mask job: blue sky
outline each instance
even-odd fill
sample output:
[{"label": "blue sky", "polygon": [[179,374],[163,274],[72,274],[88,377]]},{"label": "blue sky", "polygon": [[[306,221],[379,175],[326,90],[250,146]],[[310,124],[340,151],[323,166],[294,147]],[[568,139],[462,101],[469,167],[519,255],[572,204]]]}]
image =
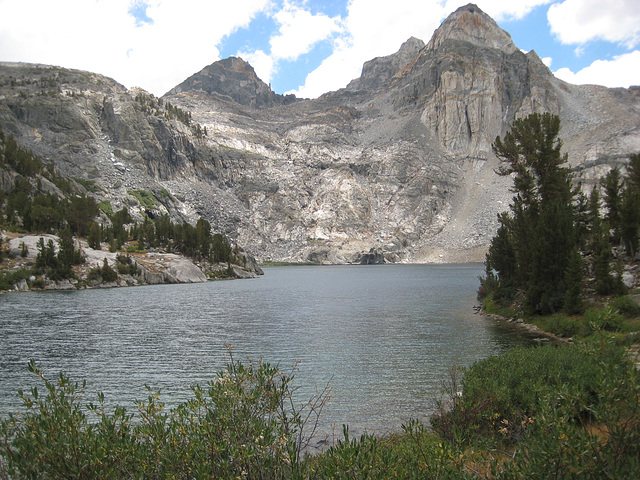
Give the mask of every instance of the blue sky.
[{"label": "blue sky", "polygon": [[[230,56],[240,56],[251,63],[262,80],[270,84],[276,93],[293,93],[305,97],[314,97],[342,87],[360,74],[363,63],[372,58],[394,53],[406,39],[413,35],[426,42],[447,15],[468,2],[449,0],[236,0],[12,0],[0,0],[0,60],[40,63],[87,70],[108,75],[128,87],[139,86],[159,96],[192,74],[217,60]],[[476,0],[476,4],[510,33],[516,45],[524,51],[535,50],[556,76],[572,83],[594,83],[614,87],[640,86],[640,0]]]}]

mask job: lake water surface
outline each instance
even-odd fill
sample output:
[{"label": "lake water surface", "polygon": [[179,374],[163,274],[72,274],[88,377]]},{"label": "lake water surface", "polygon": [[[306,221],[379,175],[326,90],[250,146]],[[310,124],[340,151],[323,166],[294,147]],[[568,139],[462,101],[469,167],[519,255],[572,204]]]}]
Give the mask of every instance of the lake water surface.
[{"label": "lake water surface", "polygon": [[96,400],[95,392],[104,392],[107,401],[134,410],[134,400],[147,398],[146,385],[161,390],[161,398],[170,406],[189,398],[191,385],[209,382],[228,360],[226,344],[232,346],[235,360],[262,359],[288,371],[299,360],[295,382],[304,397],[329,384],[332,397],[323,414],[323,430],[340,432],[342,423],[350,424],[351,431],[383,433],[396,430],[411,418],[426,418],[432,411],[448,368],[466,365],[524,342],[520,336],[502,329],[473,311],[481,265],[387,265],[379,266],[268,267],[260,279],[66,292],[35,292],[0,295],[0,415],[19,409],[18,388],[28,389],[37,382],[25,367],[34,358],[51,378],[62,370],[78,381],[87,379],[87,402]]}]

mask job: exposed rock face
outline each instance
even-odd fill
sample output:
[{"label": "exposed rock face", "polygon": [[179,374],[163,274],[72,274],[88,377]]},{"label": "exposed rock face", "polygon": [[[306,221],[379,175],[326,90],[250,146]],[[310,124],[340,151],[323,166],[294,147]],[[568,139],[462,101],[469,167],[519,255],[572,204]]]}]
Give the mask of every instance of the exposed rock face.
[{"label": "exposed rock face", "polygon": [[[97,281],[90,286],[117,286],[153,284],[199,283],[208,281],[208,277],[192,260],[184,256],[168,253],[148,252],[150,253],[137,253],[132,255],[139,274],[134,277],[130,275],[120,275],[117,282],[106,284]],[[59,238],[54,235],[44,234],[42,235],[23,235],[13,238],[2,238],[9,244],[9,248],[14,258],[19,258],[23,243],[27,248],[26,256],[17,263],[27,262],[34,263],[38,253],[38,243],[42,237],[45,244],[52,240],[56,252],[59,244]],[[105,259],[110,266],[116,268],[118,254],[102,250],[95,250],[89,247],[86,242],[76,240],[76,247],[81,249],[85,258],[85,263],[75,269],[75,274],[86,284],[90,269],[102,266]],[[232,265],[236,278],[254,278],[264,273],[251,257],[246,266]],[[78,288],[78,281],[74,279],[54,282],[49,280],[44,288],[59,290],[74,289]],[[16,285],[16,290],[28,290],[27,282],[23,281]],[[226,265],[215,265],[222,269],[226,269]]]},{"label": "exposed rock face", "polygon": [[192,92],[197,91],[222,100],[229,100],[245,106],[260,108],[289,103],[296,101],[296,97],[292,95],[283,96],[276,94],[263,82],[258,78],[252,66],[240,58],[234,57],[229,57],[206,67],[169,91],[166,95],[174,95],[184,92]]},{"label": "exposed rock face", "polygon": [[[537,111],[561,115],[564,148],[580,182],[595,182],[613,166],[624,164],[630,153],[640,152],[640,89],[610,89],[594,86],[573,86],[555,78],[534,52],[522,53],[507,34],[473,4],[454,11],[427,44],[410,38],[396,54],[367,61],[360,76],[343,89],[312,100],[295,100],[273,94],[245,61],[233,58],[214,63],[170,91],[160,102],[140,90],[127,91],[109,79],[91,74],[43,67],[5,64],[0,68],[0,126],[72,176],[96,181],[98,200],[110,200],[115,209],[125,204],[135,213],[146,209],[128,192],[141,188],[156,195],[152,213],[169,212],[174,219],[194,221],[199,214],[262,260],[315,261],[330,263],[361,262],[373,253],[387,262],[480,261],[497,226],[496,214],[506,209],[511,199],[510,180],[494,174],[498,163],[490,147],[497,135],[504,135],[513,120]],[[167,101],[192,115],[189,126],[166,114]],[[49,93],[48,82],[59,89]]]}]

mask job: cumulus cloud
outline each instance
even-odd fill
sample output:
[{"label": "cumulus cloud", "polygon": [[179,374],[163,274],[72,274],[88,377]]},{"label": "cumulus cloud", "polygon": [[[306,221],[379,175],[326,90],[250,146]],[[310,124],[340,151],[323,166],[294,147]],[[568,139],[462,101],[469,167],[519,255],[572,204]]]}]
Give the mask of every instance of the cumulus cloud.
[{"label": "cumulus cloud", "polygon": [[257,50],[252,52],[239,52],[238,55],[240,57],[250,64],[255,70],[257,76],[265,83],[269,83],[276,68],[276,65],[272,56],[261,50]]},{"label": "cumulus cloud", "polygon": [[[373,58],[391,54],[397,51],[403,42],[412,36],[428,42],[435,30],[446,16],[460,7],[467,4],[469,0],[450,0],[444,3],[436,0],[396,0],[392,2],[385,0],[349,0],[347,17],[343,21],[344,32],[336,41],[333,53],[316,69],[307,76],[305,84],[291,92],[299,96],[313,98],[325,92],[341,88],[360,75],[363,63]],[[477,5],[495,19],[516,19],[524,16],[537,6],[550,3],[551,0],[524,0],[516,2],[512,0],[476,0]]]},{"label": "cumulus cloud", "polygon": [[617,56],[612,60],[598,60],[594,62],[589,66],[575,73],[567,68],[562,68],[553,73],[555,76],[567,82],[575,84],[595,84],[602,85],[613,88],[616,87],[622,87],[627,88],[633,85],[637,85],[640,74],[640,50]]},{"label": "cumulus cloud", "polygon": [[[325,92],[338,89],[359,76],[364,62],[376,57],[392,54],[412,35],[427,42],[444,17],[470,0],[346,0],[346,13],[341,17],[332,17],[315,11],[309,5],[315,0],[236,0],[232,2],[211,0],[0,0],[0,60],[42,63],[88,70],[108,75],[130,87],[139,85],[157,95],[161,95],[193,73],[219,59],[219,47],[225,38],[244,28],[261,12],[273,19],[276,27],[268,41],[252,50],[238,53],[254,66],[259,77],[268,83],[284,63],[298,61],[321,42],[329,42],[332,51],[293,93],[305,97],[315,97]],[[554,2],[549,8],[548,20],[552,30],[559,40],[582,49],[584,43],[596,38],[631,46],[640,44],[640,3],[636,0],[613,0],[603,3],[599,0],[476,0],[478,6],[498,21],[524,18],[536,7]],[[622,56],[606,63],[609,70],[623,64],[637,75],[637,69]],[[565,72],[580,78],[605,67],[596,63],[579,73]],[[318,0],[319,11],[323,4]]]},{"label": "cumulus cloud", "polygon": [[[93,0],[0,0],[0,60],[43,63],[88,70],[108,75],[130,87],[136,85],[161,95],[194,72],[219,59],[218,45],[225,36],[248,24],[255,15],[270,5],[270,0],[237,0],[233,2],[216,2],[197,0]],[[144,9],[149,20],[142,22],[134,16],[136,9]]]},{"label": "cumulus cloud", "polygon": [[278,30],[269,40],[269,54],[260,49],[252,51],[242,51],[237,53],[253,66],[259,78],[269,84],[272,77],[278,70],[278,62],[283,61],[296,61],[300,56],[309,52],[316,44],[329,38],[336,32],[341,30],[339,18],[332,18],[323,14],[313,14],[309,11],[286,0],[281,8],[270,13],[272,17],[278,25]]},{"label": "cumulus cloud", "polygon": [[364,62],[373,58],[394,53],[410,36],[428,40],[446,12],[440,3],[435,1],[397,0],[391,3],[386,0],[351,0],[348,5],[348,13],[343,22],[343,33],[335,41],[333,53],[323,61],[321,65],[307,76],[305,84],[292,92],[299,96],[312,98],[326,92],[344,87],[351,80],[359,76]]},{"label": "cumulus cloud", "polygon": [[309,52],[316,43],[325,39],[340,29],[338,20],[323,14],[314,15],[309,11],[290,4],[286,2],[283,9],[273,16],[280,26],[279,33],[270,40],[271,53],[276,60],[295,60],[301,55]]},{"label": "cumulus cloud", "polygon": [[640,3],[636,0],[611,0],[604,2],[600,0],[566,0],[550,6],[547,16],[552,32],[563,44],[582,44],[595,39],[599,39],[624,44],[631,49],[640,42]]},{"label": "cumulus cloud", "polygon": [[[496,21],[509,20],[517,20],[523,18],[528,14],[536,7],[550,3],[554,0],[520,0],[516,1],[494,0],[479,0],[474,2],[486,13]],[[447,0],[445,8],[448,12],[452,12],[461,6],[468,4],[470,2],[463,0]]]}]

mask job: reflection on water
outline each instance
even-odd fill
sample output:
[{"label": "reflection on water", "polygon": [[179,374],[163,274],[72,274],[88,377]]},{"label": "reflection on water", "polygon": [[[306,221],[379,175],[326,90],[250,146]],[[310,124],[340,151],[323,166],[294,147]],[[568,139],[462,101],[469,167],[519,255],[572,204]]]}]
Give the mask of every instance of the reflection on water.
[{"label": "reflection on water", "polygon": [[264,277],[253,280],[209,282],[205,284],[148,286],[118,289],[0,295],[0,414],[16,410],[20,404],[16,393],[19,388],[27,389],[35,382],[25,368],[31,357],[51,376],[62,370],[76,380],[88,380],[88,400],[95,400],[95,392],[104,391],[107,401],[133,409],[133,400],[146,398],[145,385],[161,390],[163,401],[173,406],[189,397],[191,384],[206,384],[228,361],[226,345],[232,345],[235,359],[263,359],[287,371],[299,360],[295,384],[306,398],[318,387],[330,384],[332,400],[323,413],[323,428],[340,430],[343,423],[349,424],[353,433],[393,431],[410,418],[423,418],[431,412],[448,367],[461,366],[502,351],[522,341],[518,336],[496,329],[490,321],[473,313],[479,274],[483,271],[480,265],[388,265],[382,266],[266,267]]}]

